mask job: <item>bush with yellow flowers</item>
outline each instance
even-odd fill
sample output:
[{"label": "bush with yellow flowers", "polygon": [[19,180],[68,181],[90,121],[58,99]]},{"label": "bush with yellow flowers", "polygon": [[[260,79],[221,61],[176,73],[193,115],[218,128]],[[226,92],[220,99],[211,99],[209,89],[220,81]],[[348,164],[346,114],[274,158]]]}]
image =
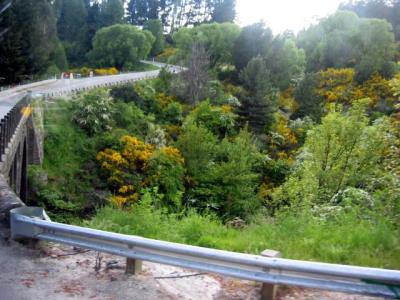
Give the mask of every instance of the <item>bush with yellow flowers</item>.
[{"label": "bush with yellow flowers", "polygon": [[94,70],[94,74],[99,76],[110,75],[115,75],[119,74],[119,71],[114,67],[110,67],[112,68],[102,68],[96,69]]},{"label": "bush with yellow flowers", "polygon": [[181,126],[173,124],[168,124],[162,127],[164,128],[166,134],[166,138],[170,141],[175,141],[178,139],[179,135],[180,134],[182,129]]},{"label": "bush with yellow flowers", "polygon": [[164,201],[163,206],[167,206],[170,208],[176,209],[180,208],[182,204],[181,202],[184,189],[184,160],[178,149],[171,147],[164,147],[155,151],[149,160],[146,166],[146,171],[148,175],[149,184],[154,187],[157,186],[160,193],[164,194]]},{"label": "bush with yellow flowers", "polygon": [[178,149],[171,147],[164,147],[157,149],[152,144],[147,144],[135,137],[126,135],[121,138],[121,145],[120,149],[106,149],[98,153],[96,157],[102,169],[106,175],[108,183],[113,194],[111,198],[111,202],[118,207],[123,207],[139,200],[141,188],[157,186],[160,192],[165,194],[164,198],[166,202],[161,204],[173,204],[179,207],[181,195],[183,194],[183,181],[184,169],[183,167],[184,161]]},{"label": "bush with yellow flowers", "polygon": [[384,78],[378,74],[374,74],[371,78],[364,82],[360,88],[361,92],[362,92],[363,98],[370,98],[371,102],[370,105],[375,108],[377,105],[387,103],[385,104],[389,106],[393,106],[394,102],[395,102],[396,98],[393,94],[391,85],[390,84],[390,80]]},{"label": "bush with yellow flowers", "polygon": [[271,146],[275,151],[274,155],[281,159],[288,159],[292,161],[294,158],[294,152],[298,147],[298,142],[295,134],[292,130],[289,125],[289,118],[281,113],[279,112],[275,114],[276,121],[272,129],[275,134],[279,136],[279,139],[271,139]]},{"label": "bush with yellow flowers", "polygon": [[342,69],[337,69],[331,68],[324,71],[320,71],[318,74],[319,81],[316,90],[318,95],[323,96],[327,104],[331,103],[347,105],[351,105],[356,100],[364,98],[368,98],[371,99],[369,106],[375,109],[380,107],[389,110],[393,107],[395,99],[392,92],[390,80],[386,79],[377,73],[372,76],[361,84],[357,84],[355,80],[355,70],[350,68]]},{"label": "bush with yellow flowers", "polygon": [[281,92],[279,98],[278,102],[279,108],[280,108],[286,112],[291,113],[296,112],[294,111],[298,110],[299,106],[295,99],[294,94],[294,89],[292,86]]},{"label": "bush with yellow flowers", "polygon": [[350,104],[353,99],[357,99],[364,98],[360,95],[356,95],[355,87],[354,84],[355,70],[351,68],[338,69],[330,68],[326,70],[318,72],[318,80],[317,93],[323,97],[327,103],[333,103]]},{"label": "bush with yellow flowers", "polygon": [[156,95],[155,99],[161,107],[161,108],[165,109],[169,104],[177,100],[172,96],[164,94],[166,93],[161,92]]},{"label": "bush with yellow flowers", "polygon": [[157,60],[165,62],[167,62],[169,58],[177,54],[178,50],[177,48],[173,48],[169,47],[170,48],[167,48],[161,53],[157,56]]}]

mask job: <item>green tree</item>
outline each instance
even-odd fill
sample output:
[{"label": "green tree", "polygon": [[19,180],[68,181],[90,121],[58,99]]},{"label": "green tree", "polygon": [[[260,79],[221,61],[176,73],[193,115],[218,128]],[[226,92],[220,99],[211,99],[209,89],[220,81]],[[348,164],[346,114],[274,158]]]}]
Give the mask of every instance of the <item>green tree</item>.
[{"label": "green tree", "polygon": [[[5,13],[5,15],[0,22],[6,29],[0,38],[2,39],[0,48],[5,51],[1,51],[0,72],[1,76],[6,78],[7,81],[18,81],[30,78],[37,74],[45,74],[48,69],[56,69],[64,66],[56,66],[55,57],[59,57],[55,52],[62,55],[59,46],[59,41],[57,36],[56,21],[53,8],[49,2],[45,0],[40,0],[36,1],[30,0],[22,0],[18,1],[14,1],[9,9]],[[66,60],[60,59],[56,62],[62,64]]]},{"label": "green tree", "polygon": [[126,84],[115,86],[110,90],[110,94],[114,99],[118,101],[122,101],[126,103],[130,103],[131,102],[136,103],[140,101],[140,97],[136,91],[135,89],[135,85],[131,83],[127,83],[129,84]]},{"label": "green tree", "polygon": [[87,26],[87,13],[85,5],[82,0],[60,0],[59,16],[57,22],[58,35],[65,48],[68,60],[74,65],[79,65],[83,63],[85,59],[85,55],[88,49],[86,44]]},{"label": "green tree", "polygon": [[257,210],[261,204],[260,200],[256,195],[256,191],[259,181],[259,177],[254,171],[256,167],[260,162],[261,156],[255,146],[253,145],[251,136],[248,132],[244,130],[234,139],[227,138],[223,139],[221,143],[217,143],[217,138],[209,131],[201,126],[196,126],[193,122],[188,122],[184,127],[184,131],[180,136],[176,144],[184,157],[188,176],[188,192],[187,190],[188,205],[193,206],[201,210],[209,210],[214,211],[224,218],[229,219],[235,217],[239,217],[246,218]]},{"label": "green tree", "polygon": [[160,1],[164,3],[160,3],[156,0],[130,0],[127,6],[128,22],[133,25],[137,25],[141,26],[146,24],[146,22],[150,20],[154,20],[158,19],[158,11],[161,10],[161,7],[166,5],[166,1]]},{"label": "green tree", "polygon": [[298,40],[298,45],[305,50],[307,57],[307,71],[316,71],[329,68],[339,68],[354,67],[357,72],[356,77],[359,82],[366,81],[373,73],[377,72],[386,77],[392,76],[395,69],[394,62],[396,47],[391,25],[385,20],[359,18],[355,13],[343,11],[338,12],[322,20],[317,24],[304,31],[299,33]]},{"label": "green tree", "polygon": [[133,68],[140,60],[146,58],[150,51],[154,41],[154,38],[150,32],[140,30],[131,25],[126,25],[119,24],[103,28],[98,31],[94,37],[93,42],[93,50],[88,54],[93,65],[100,67],[115,67],[120,70]]},{"label": "green tree", "polygon": [[146,22],[143,29],[147,30],[152,33],[152,34],[155,38],[155,40],[152,48],[150,54],[152,56],[156,56],[161,53],[164,49],[165,45],[165,39],[163,33],[163,27],[161,21],[157,19],[151,19]]},{"label": "green tree", "polygon": [[356,1],[349,1],[341,4],[339,9],[347,10],[355,12],[359,16],[365,18],[372,18],[385,19],[391,23],[394,32],[397,40],[400,40],[400,2],[397,0],[391,0],[387,1],[383,0],[358,0]]},{"label": "green tree", "polygon": [[124,23],[124,16],[125,12],[123,2],[122,0],[105,0],[101,2],[100,7],[100,17],[101,27],[105,27],[112,26],[112,25]]},{"label": "green tree", "polygon": [[57,68],[57,69],[61,71],[69,69],[68,68],[68,62],[64,47],[62,43],[60,42],[58,42],[54,50],[50,56],[50,59],[54,64]]},{"label": "green tree", "polygon": [[379,73],[386,78],[390,78],[395,73],[396,67],[394,60],[396,49],[391,25],[387,22],[383,20],[373,19],[365,19],[361,21],[359,32],[360,30],[359,39],[358,52],[363,54],[356,60],[359,62],[355,67],[356,71],[356,79],[358,82],[362,82],[368,79],[375,73]]},{"label": "green tree", "polygon": [[236,13],[235,8],[236,0],[218,0],[220,1],[216,1],[216,2],[213,13],[212,14],[212,21],[217,23],[232,22],[235,20]]},{"label": "green tree", "polygon": [[197,126],[191,122],[184,125],[183,131],[178,140],[176,145],[185,159],[185,164],[188,176],[189,176],[189,184],[195,184],[199,181],[206,180],[207,173],[213,164],[218,142],[217,137],[215,136],[208,130],[202,126]]},{"label": "green tree", "polygon": [[318,86],[318,75],[314,73],[307,73],[302,81],[299,83],[294,92],[295,99],[298,104],[298,108],[294,114],[292,115],[292,119],[298,118],[302,118],[308,116],[312,118],[315,121],[319,122],[319,121],[323,114],[324,108],[324,98],[318,94],[316,90]]},{"label": "green tree", "polygon": [[274,39],[274,45],[272,53],[267,58],[266,56],[267,64],[271,72],[271,76],[274,86],[279,87],[280,90],[285,90],[291,85],[298,83],[304,75],[305,66],[306,62],[304,50],[297,48],[295,41],[291,38],[281,37],[279,36]]},{"label": "green tree", "polygon": [[25,74],[25,60],[23,56],[21,44],[22,32],[17,26],[16,17],[16,12],[13,6],[1,15],[0,22],[1,33],[0,40],[0,71],[1,83],[11,83],[18,82],[23,74]]},{"label": "green tree", "polygon": [[96,32],[101,28],[100,11],[100,4],[96,1],[91,5],[87,7],[87,29],[86,44],[86,48],[88,49],[92,49],[92,40]]},{"label": "green tree", "polygon": [[233,54],[234,63],[238,71],[242,70],[249,62],[253,57],[260,55],[265,57],[270,49],[273,41],[273,37],[272,32],[268,27],[267,29],[263,22],[260,22],[244,27],[241,32],[240,35],[235,42]]},{"label": "green tree", "polygon": [[371,125],[365,111],[366,105],[365,100],[357,102],[348,112],[333,111],[322,118],[322,124],[308,132],[301,156],[300,165],[283,186],[277,194],[279,199],[301,204],[325,204],[330,202],[335,195],[349,187],[361,187],[368,190],[368,183],[376,176],[383,176],[379,172],[382,168],[381,164],[386,146],[386,137],[387,126],[385,122],[378,122]]},{"label": "green tree", "polygon": [[165,31],[174,32],[182,27],[195,26],[206,23],[219,22],[217,23],[233,22],[235,17],[235,0],[130,0],[127,4],[127,17],[130,24],[142,26],[149,20],[154,19],[158,19],[161,21]]},{"label": "green tree", "polygon": [[299,33],[298,40],[298,45],[305,50],[307,57],[307,71],[316,71],[332,67],[338,68],[351,67],[354,65],[355,53],[356,52],[354,48],[356,44],[358,31],[359,19],[354,13],[344,11],[340,11],[323,19],[318,23]]},{"label": "green tree", "polygon": [[211,104],[207,101],[202,102],[188,115],[187,120],[191,120],[198,126],[202,126],[206,128],[210,131],[215,135],[222,139],[226,136],[230,136],[233,135],[235,127],[235,120],[237,116],[229,110],[225,111],[223,107],[209,105]]},{"label": "green tree", "polygon": [[223,23],[221,24],[214,23],[210,24],[205,24],[192,28],[181,28],[172,36],[179,50],[179,57],[186,61],[190,55],[191,50],[194,43],[201,44],[210,56],[210,66],[214,67],[221,64],[229,64],[233,63],[232,55],[234,44],[240,33],[240,29],[237,25],[230,23]]},{"label": "green tree", "polygon": [[256,190],[260,182],[259,176],[255,171],[256,167],[260,164],[262,157],[252,142],[252,138],[250,134],[247,130],[242,130],[236,138],[231,142],[227,137],[222,141],[218,155],[217,164],[211,172],[210,177],[212,184],[215,189],[213,199],[221,214],[226,218],[230,218],[238,216],[244,218],[254,214],[261,205],[261,201],[256,194]]},{"label": "green tree", "polygon": [[264,133],[267,128],[272,124],[274,119],[273,115],[277,108],[277,90],[272,85],[270,72],[267,68],[264,60],[260,56],[254,57],[256,58],[251,59],[247,66],[241,71],[240,78],[246,91],[240,98],[241,105],[239,109],[239,115],[241,116],[242,120],[248,122],[252,130],[257,133]]}]

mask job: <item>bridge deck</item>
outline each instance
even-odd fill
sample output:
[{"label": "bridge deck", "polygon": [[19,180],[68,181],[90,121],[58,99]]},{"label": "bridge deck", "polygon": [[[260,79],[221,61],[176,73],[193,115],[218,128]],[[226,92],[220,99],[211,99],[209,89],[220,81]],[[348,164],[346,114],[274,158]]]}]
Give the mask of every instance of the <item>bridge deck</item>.
[{"label": "bridge deck", "polygon": [[[32,85],[20,86],[6,91],[0,92],[0,119],[4,118],[4,117],[18,101],[24,97],[28,91],[32,91],[32,96],[34,97],[46,94],[56,93],[61,91],[68,92],[79,89],[86,88],[92,88],[98,86],[115,84],[121,82],[136,80],[143,78],[157,76],[160,70],[153,70],[155,71],[135,72],[116,75],[92,77],[87,78],[71,79],[48,80]],[[181,68],[176,66],[168,66],[172,72],[177,72],[181,70]],[[159,63],[145,62],[160,67],[164,66],[166,64]]]}]

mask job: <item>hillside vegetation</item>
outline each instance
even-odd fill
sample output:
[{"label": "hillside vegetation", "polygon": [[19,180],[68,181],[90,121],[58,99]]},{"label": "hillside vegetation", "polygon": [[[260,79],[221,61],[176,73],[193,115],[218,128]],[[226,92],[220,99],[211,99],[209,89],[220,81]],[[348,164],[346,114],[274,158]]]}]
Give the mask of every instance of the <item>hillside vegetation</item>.
[{"label": "hillside vegetation", "polygon": [[[31,197],[33,204],[45,206],[53,219],[118,232],[209,247],[254,253],[267,249],[280,250],[284,257],[400,269],[400,98],[399,47],[391,24],[385,19],[362,18],[350,11],[338,11],[296,35],[289,33],[275,36],[262,22],[241,28],[233,23],[210,23],[176,29],[166,39],[156,40],[154,24],[146,23],[150,31],[133,28],[129,25],[114,25],[101,29],[94,35],[93,48],[88,55],[97,67],[131,68],[157,46],[157,60],[184,65],[189,69],[178,74],[161,69],[158,78],[79,94],[69,101],[59,99],[49,106],[45,117],[46,139],[44,165],[30,168]],[[125,35],[137,46],[133,51],[130,46],[110,43],[113,38],[123,41]]]}]

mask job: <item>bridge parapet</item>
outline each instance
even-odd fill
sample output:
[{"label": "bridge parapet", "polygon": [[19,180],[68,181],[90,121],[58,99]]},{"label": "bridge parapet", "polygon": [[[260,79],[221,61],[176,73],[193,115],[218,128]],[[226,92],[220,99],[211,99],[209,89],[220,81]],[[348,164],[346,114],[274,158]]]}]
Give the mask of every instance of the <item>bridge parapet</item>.
[{"label": "bridge parapet", "polygon": [[9,210],[13,208],[26,205],[23,202],[26,201],[28,185],[27,178],[27,168],[28,164],[41,163],[43,156],[43,135],[38,133],[37,129],[38,125],[34,120],[32,103],[30,93],[20,100],[7,114],[0,122],[0,222],[7,221],[9,216]]}]

